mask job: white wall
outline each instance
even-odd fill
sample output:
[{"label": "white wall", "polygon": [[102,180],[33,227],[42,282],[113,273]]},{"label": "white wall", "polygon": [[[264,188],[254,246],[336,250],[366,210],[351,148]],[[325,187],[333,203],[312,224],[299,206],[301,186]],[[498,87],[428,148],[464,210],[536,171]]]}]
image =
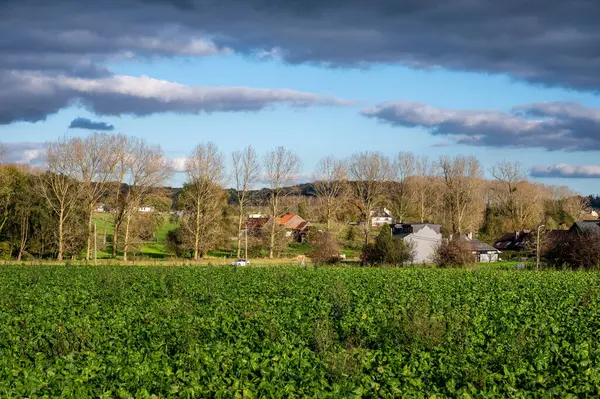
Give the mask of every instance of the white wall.
[{"label": "white wall", "polygon": [[407,242],[414,243],[414,248],[415,256],[414,263],[427,263],[431,262],[436,249],[440,243],[442,238],[441,234],[437,233],[431,228],[429,226],[425,226],[416,233],[410,234],[403,239]]}]

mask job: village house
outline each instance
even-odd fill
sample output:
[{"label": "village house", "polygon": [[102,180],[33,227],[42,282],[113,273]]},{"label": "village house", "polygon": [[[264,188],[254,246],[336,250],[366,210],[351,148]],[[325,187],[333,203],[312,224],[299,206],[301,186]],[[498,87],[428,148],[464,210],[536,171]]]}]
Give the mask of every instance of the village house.
[{"label": "village house", "polygon": [[371,227],[379,227],[385,224],[392,225],[393,223],[393,218],[390,211],[385,207],[371,211],[370,215],[371,219]]},{"label": "village house", "polygon": [[414,250],[414,263],[422,263],[431,262],[437,248],[441,242],[442,238],[441,230],[441,226],[437,224],[423,223],[415,223],[413,224],[397,224],[393,226],[392,233],[394,238],[403,240],[408,243],[412,243]]},{"label": "village house", "polygon": [[150,206],[141,206],[143,207],[139,207],[139,212],[142,213],[152,213],[154,212],[154,208]]},{"label": "village house", "polygon": [[[291,237],[298,242],[303,242],[308,234],[308,230],[312,225],[312,224],[299,216],[295,214],[286,214],[281,217],[276,219],[277,224],[282,226],[285,228],[287,237]],[[261,235],[265,226],[270,222],[271,218],[263,216],[259,214],[253,214],[248,216],[243,228],[247,229],[249,235],[257,237]]]},{"label": "village house", "polygon": [[313,225],[298,215],[294,214],[286,214],[279,218],[278,223],[284,226],[286,230],[286,235],[289,237],[293,237],[295,241],[300,242],[304,242],[308,233],[309,227]]},{"label": "village house", "polygon": [[449,239],[456,239],[465,241],[467,247],[471,250],[476,262],[481,263],[485,263],[498,262],[501,251],[486,243],[482,242],[477,239],[473,237],[472,233],[467,234],[459,234],[453,237],[451,235]]},{"label": "village house", "polygon": [[534,239],[534,234],[530,231],[532,230],[524,229],[523,230],[514,232],[509,232],[504,234],[494,242],[493,247],[501,251],[515,251],[521,252],[529,250],[531,246],[531,240]]}]

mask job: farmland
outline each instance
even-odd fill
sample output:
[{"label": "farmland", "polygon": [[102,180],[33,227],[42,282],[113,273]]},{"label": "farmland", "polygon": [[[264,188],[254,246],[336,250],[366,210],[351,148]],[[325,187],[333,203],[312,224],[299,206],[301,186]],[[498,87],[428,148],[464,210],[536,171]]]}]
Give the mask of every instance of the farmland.
[{"label": "farmland", "polygon": [[4,266],[0,273],[0,397],[119,397],[126,398],[165,397],[396,397],[405,395],[419,397],[593,396],[600,394],[600,275],[587,272],[541,272],[485,269],[471,270],[343,268],[306,269],[289,267],[233,269],[222,267],[119,267]]}]

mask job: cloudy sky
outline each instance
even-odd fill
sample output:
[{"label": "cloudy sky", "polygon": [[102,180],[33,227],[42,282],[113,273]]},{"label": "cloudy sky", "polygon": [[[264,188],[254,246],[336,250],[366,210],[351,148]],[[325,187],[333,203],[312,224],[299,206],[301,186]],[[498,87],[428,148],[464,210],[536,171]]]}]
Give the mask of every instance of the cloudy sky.
[{"label": "cloudy sky", "polygon": [[360,150],[377,150],[391,156],[399,151],[411,151],[418,155],[475,154],[486,168],[501,160],[520,160],[536,181],[569,186],[583,193],[600,193],[600,4],[595,0],[453,0],[300,0],[109,0],[105,1],[71,0],[41,1],[0,0],[0,140],[7,143],[9,161],[37,163],[42,143],[63,135],[82,136],[94,131],[116,132],[139,136],[161,145],[169,158],[180,159],[198,142],[213,140],[225,153],[251,144],[261,152],[280,144],[295,150],[303,159],[303,173],[308,176],[320,157],[331,154],[342,158]]}]

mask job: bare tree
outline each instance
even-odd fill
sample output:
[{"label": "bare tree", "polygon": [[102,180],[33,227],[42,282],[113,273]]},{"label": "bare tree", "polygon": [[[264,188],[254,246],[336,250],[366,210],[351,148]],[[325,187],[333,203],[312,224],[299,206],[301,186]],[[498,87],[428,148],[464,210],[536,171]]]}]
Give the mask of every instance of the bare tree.
[{"label": "bare tree", "polygon": [[589,198],[583,197],[577,193],[567,189],[563,189],[561,192],[560,204],[563,211],[569,215],[575,221],[579,221],[585,212],[589,211],[590,203]]},{"label": "bare tree", "polygon": [[118,154],[113,145],[113,138],[107,134],[101,133],[95,133],[85,138],[72,138],[66,144],[73,163],[73,177],[82,183],[82,194],[86,207],[88,223],[87,224],[87,242],[86,259],[90,260],[92,253],[93,212],[98,203],[107,190],[108,183],[113,178],[118,159],[116,155]]},{"label": "bare tree", "polygon": [[344,198],[347,191],[347,170],[344,162],[332,156],[326,156],[320,160],[316,168],[313,179],[313,185],[316,195],[323,203],[325,210],[325,217],[327,225],[327,230],[331,230],[331,222],[343,203]]},{"label": "bare tree", "polygon": [[439,191],[439,180],[436,176],[434,164],[430,162],[428,156],[422,156],[415,159],[415,175],[410,179],[411,183],[410,186],[412,193],[413,201],[417,218],[422,223],[431,218],[432,214],[432,210],[437,200]]},{"label": "bare tree", "polygon": [[221,210],[223,194],[223,189],[221,185],[225,175],[225,169],[223,157],[215,143],[209,142],[205,144],[199,144],[193,149],[186,162],[187,183],[184,189],[184,201],[188,204],[186,217],[191,219],[189,223],[185,223],[185,227],[191,235],[194,261],[200,259],[207,247],[207,240],[214,236],[218,221],[222,214]]},{"label": "bare tree", "polygon": [[47,161],[47,171],[36,179],[36,188],[41,195],[58,218],[58,251],[57,258],[59,261],[63,259],[65,240],[65,223],[80,199],[80,183],[71,177],[74,173],[76,167],[73,163],[73,158],[69,153],[70,147],[66,138],[55,142],[46,143]]},{"label": "bare tree", "polygon": [[405,220],[408,214],[410,206],[413,200],[414,191],[412,185],[414,181],[413,177],[415,172],[415,158],[413,154],[409,152],[399,152],[396,157],[392,165],[394,174],[394,183],[391,187],[391,197],[392,201],[391,208],[394,217],[401,221]]},{"label": "bare tree", "polygon": [[508,217],[511,223],[512,229],[519,230],[531,226],[539,224],[543,215],[543,199],[544,191],[536,185],[527,182],[525,174],[519,162],[510,162],[504,161],[498,163],[492,167],[491,173],[495,180],[495,184],[492,184],[491,192],[495,201],[499,207]]},{"label": "bare tree", "polygon": [[123,241],[123,260],[127,261],[128,252],[131,239],[130,234],[130,229],[133,218],[139,211],[139,209],[157,187],[161,186],[172,174],[172,167],[164,156],[161,148],[149,145],[144,139],[132,137],[128,139],[129,143],[129,153],[126,158],[125,181],[128,187],[126,193],[123,197],[124,238]]},{"label": "bare tree", "polygon": [[269,208],[272,220],[270,231],[269,248],[269,257],[273,259],[274,253],[276,230],[276,221],[278,216],[279,206],[279,201],[284,187],[290,185],[295,179],[300,167],[300,159],[294,152],[283,147],[279,146],[266,154],[264,158],[264,168],[271,190],[269,202]]},{"label": "bare tree", "polygon": [[[481,220],[483,213],[483,200],[481,197],[481,186],[483,175],[479,162],[475,157],[458,155],[453,157],[445,156],[440,157],[439,164],[444,184],[444,201],[445,207],[450,214],[452,231],[456,233],[461,232],[466,228],[474,229]],[[471,220],[466,220],[469,216]]]},{"label": "bare tree", "polygon": [[241,240],[243,223],[246,204],[248,203],[248,191],[255,184],[259,177],[260,171],[260,164],[256,152],[253,147],[247,146],[244,150],[232,152],[233,176],[237,197],[238,213],[239,211],[238,220],[237,249],[237,257],[239,258],[241,254]]},{"label": "bare tree", "polygon": [[371,216],[375,208],[383,199],[388,184],[393,177],[393,170],[388,158],[377,152],[362,152],[352,155],[348,161],[348,167],[349,177],[351,181],[351,187],[353,191],[354,203],[358,209],[364,221],[365,246],[369,243],[371,223]]},{"label": "bare tree", "polygon": [[114,192],[113,217],[113,223],[114,227],[113,234],[112,257],[116,258],[117,254],[120,229],[123,222],[125,213],[124,194],[124,185],[126,176],[131,162],[131,158],[133,154],[131,150],[132,143],[128,137],[124,135],[113,136],[113,148],[115,160],[115,167],[114,174],[116,182],[114,186],[115,194]]}]

